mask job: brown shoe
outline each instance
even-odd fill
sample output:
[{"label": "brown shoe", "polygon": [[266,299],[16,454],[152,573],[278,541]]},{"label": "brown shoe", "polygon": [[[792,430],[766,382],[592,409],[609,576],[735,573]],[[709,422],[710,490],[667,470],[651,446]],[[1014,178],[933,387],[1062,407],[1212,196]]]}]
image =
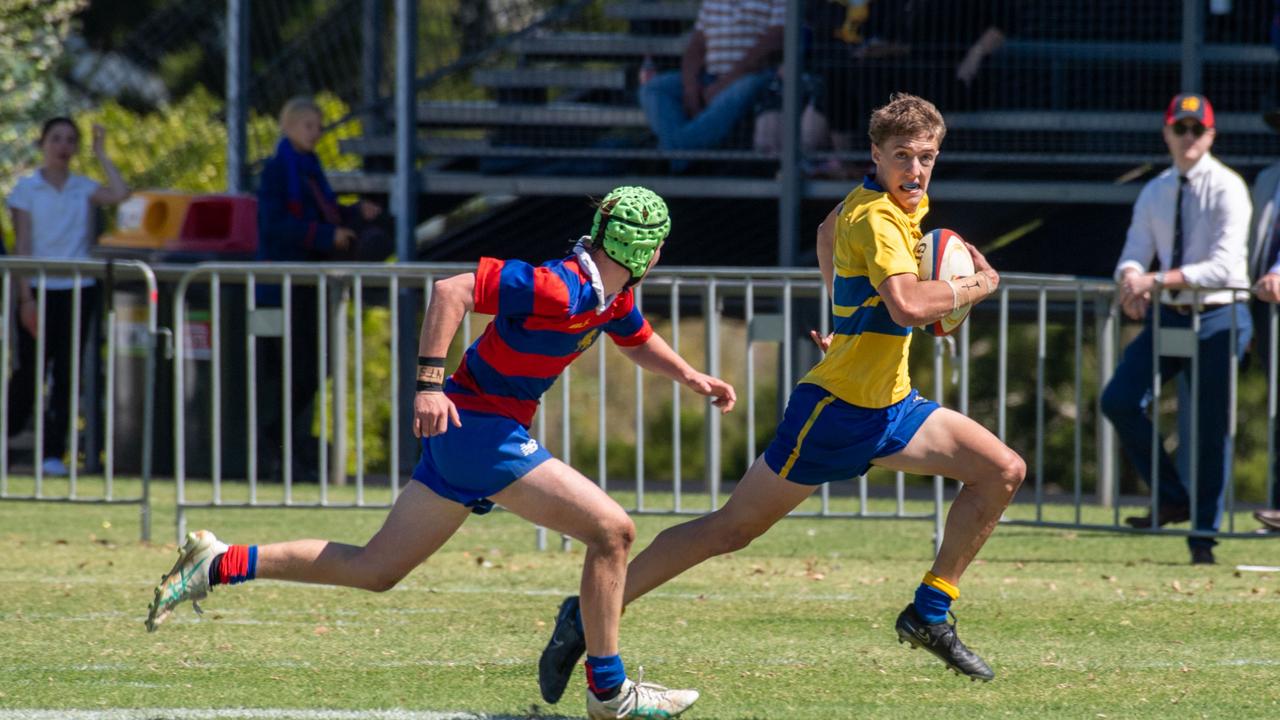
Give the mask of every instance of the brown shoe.
[{"label": "brown shoe", "polygon": [[1264,527],[1273,532],[1280,532],[1280,510],[1270,509],[1263,509],[1254,512],[1254,516]]},{"label": "brown shoe", "polygon": [[1161,505],[1158,510],[1154,525],[1150,515],[1138,516],[1132,516],[1125,518],[1125,523],[1131,527],[1138,529],[1150,529],[1154,527],[1161,527],[1173,523],[1184,522],[1190,519],[1188,506],[1172,505]]}]

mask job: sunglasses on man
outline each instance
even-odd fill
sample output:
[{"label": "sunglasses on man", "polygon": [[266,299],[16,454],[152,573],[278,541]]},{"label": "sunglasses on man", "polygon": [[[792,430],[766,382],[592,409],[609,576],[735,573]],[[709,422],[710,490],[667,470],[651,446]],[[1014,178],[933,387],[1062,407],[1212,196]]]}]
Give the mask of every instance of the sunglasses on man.
[{"label": "sunglasses on man", "polygon": [[1206,126],[1196,121],[1191,123],[1177,123],[1172,126],[1172,130],[1175,135],[1181,136],[1189,132],[1196,138],[1201,137],[1207,130]]}]

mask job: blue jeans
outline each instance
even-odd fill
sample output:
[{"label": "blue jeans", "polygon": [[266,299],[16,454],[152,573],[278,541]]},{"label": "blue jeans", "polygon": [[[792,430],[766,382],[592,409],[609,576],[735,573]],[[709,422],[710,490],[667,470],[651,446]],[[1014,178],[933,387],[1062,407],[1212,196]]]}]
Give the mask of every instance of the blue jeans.
[{"label": "blue jeans", "polygon": [[[639,98],[650,127],[658,137],[658,148],[665,150],[692,150],[716,148],[725,142],[739,120],[753,108],[756,99],[774,74],[773,69],[744,76],[724,89],[695,118],[687,118],[683,104],[683,84],[680,71],[660,74],[640,89]],[[672,161],[672,169],[678,172],[687,167],[688,161]],[[704,75],[701,80],[703,88],[713,82],[716,76]]]},{"label": "blue jeans", "polygon": [[[1233,446],[1229,434],[1229,364],[1241,360],[1253,330],[1246,304],[1238,303],[1200,313],[1199,343],[1197,477],[1192,481],[1197,493],[1196,516],[1192,518],[1194,529],[1213,532],[1219,528],[1225,487],[1231,476]],[[1152,435],[1151,407],[1153,350],[1152,316],[1149,312],[1144,329],[1125,350],[1122,359],[1101,397],[1102,411],[1115,427],[1127,456],[1148,485],[1154,485],[1151,465]],[[1189,488],[1191,420],[1191,359],[1178,357],[1161,357],[1159,367],[1162,380],[1178,377],[1178,465],[1160,448],[1158,459],[1160,480],[1157,501],[1159,505],[1190,506]],[[1161,309],[1162,328],[1190,328],[1192,318],[1165,307]],[[1209,537],[1188,537],[1189,546],[1212,547],[1217,542]],[[1236,346],[1231,348],[1230,335],[1233,314],[1237,325]]]}]

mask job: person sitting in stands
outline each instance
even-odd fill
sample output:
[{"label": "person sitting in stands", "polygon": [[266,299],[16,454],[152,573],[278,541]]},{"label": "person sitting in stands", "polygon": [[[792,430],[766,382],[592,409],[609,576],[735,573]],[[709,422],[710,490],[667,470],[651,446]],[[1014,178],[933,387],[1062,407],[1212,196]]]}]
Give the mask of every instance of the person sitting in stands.
[{"label": "person sitting in stands", "polygon": [[[702,0],[694,30],[682,58],[680,70],[662,74],[640,88],[640,103],[661,150],[695,150],[721,147],[725,144],[737,123],[753,109],[757,97],[773,76],[772,59],[781,52],[786,0]],[[688,166],[688,160],[676,160],[671,163],[673,172],[683,172]]]}]

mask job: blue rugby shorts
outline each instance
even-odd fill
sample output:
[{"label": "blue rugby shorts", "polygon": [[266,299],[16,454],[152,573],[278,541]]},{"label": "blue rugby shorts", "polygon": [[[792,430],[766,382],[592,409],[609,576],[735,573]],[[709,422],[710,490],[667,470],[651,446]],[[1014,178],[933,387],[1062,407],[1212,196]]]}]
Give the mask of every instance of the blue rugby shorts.
[{"label": "blue rugby shorts", "polygon": [[839,399],[820,386],[802,382],[793,390],[774,439],[764,453],[765,463],[781,477],[800,484],[813,485],[854,478],[867,473],[873,459],[892,455],[903,450],[928,417],[940,405],[921,396],[914,389],[903,400],[884,408],[873,409],[856,406]]},{"label": "blue rugby shorts", "polygon": [[421,439],[422,454],[412,476],[440,496],[471,508],[477,515],[489,512],[494,504],[488,498],[516,481],[553,456],[529,435],[527,428],[515,420],[502,416],[458,409],[461,427],[450,426],[444,434]]}]

